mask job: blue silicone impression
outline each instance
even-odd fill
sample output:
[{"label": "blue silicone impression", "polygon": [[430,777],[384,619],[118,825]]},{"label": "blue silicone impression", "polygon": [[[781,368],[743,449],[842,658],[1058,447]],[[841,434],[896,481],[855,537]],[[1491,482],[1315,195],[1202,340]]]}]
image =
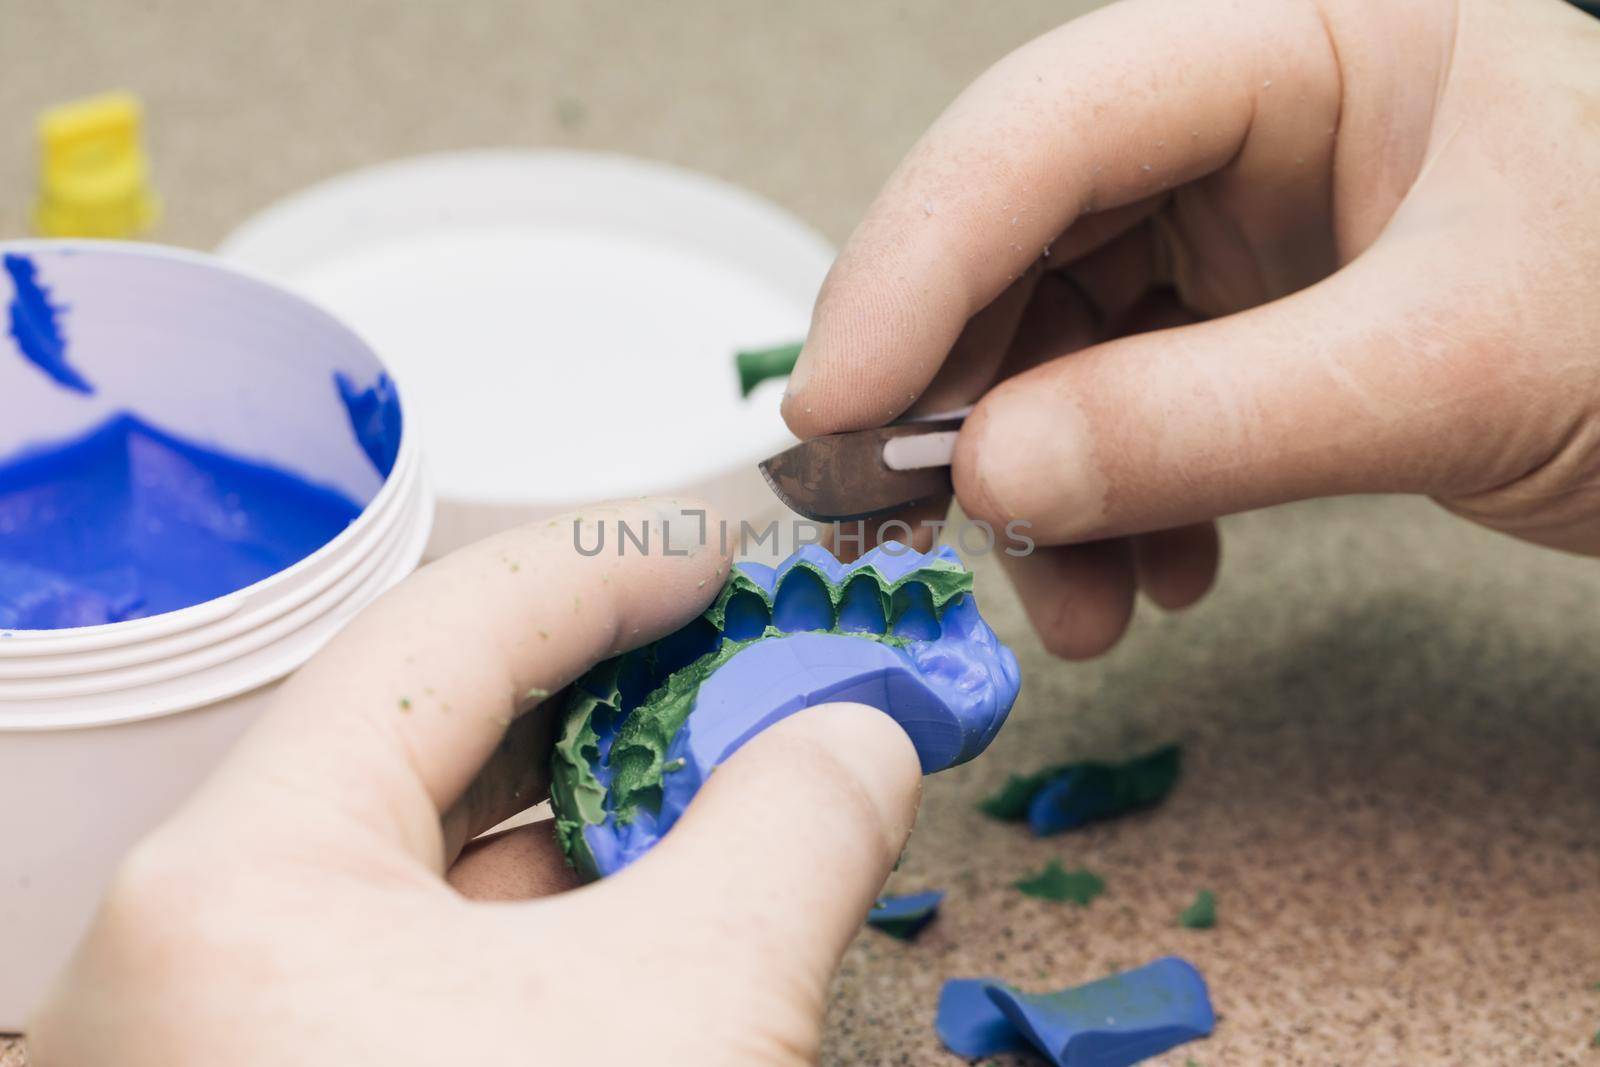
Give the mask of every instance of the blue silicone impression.
[{"label": "blue silicone impression", "polygon": [[[971,760],[993,740],[1017,696],[1021,678],[1015,657],[984,621],[970,592],[955,596],[936,613],[928,587],[912,581],[898,588],[887,619],[876,582],[850,577],[871,568],[889,584],[936,562],[960,566],[959,557],[947,546],[926,555],[892,544],[845,565],[819,546],[804,547],[776,568],[745,562],[738,569],[771,597],[771,613],[760,596],[746,591],[730,598],[721,634],[700,620],[657,645],[654,678],[622,679],[624,708],[633,707],[677,668],[720,646],[723,640],[751,640],[771,626],[779,631],[738,652],[701,684],[690,714],[668,748],[659,810],[640,806],[622,821],[609,808],[604,822],[584,824],[582,832],[599,874],[611,874],[639,858],[670,830],[713,769],[760,732],[806,707],[829,702],[858,702],[883,710],[905,729],[927,774]],[[595,725],[601,738],[595,777],[609,792],[614,776],[607,757],[625,714]],[[837,614],[817,570],[844,591]]]}]

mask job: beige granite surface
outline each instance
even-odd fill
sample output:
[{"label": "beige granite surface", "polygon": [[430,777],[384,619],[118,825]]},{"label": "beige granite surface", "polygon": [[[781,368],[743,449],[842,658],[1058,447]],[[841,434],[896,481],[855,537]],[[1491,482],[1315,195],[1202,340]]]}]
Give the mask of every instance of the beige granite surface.
[{"label": "beige granite surface", "polygon": [[[1164,1058],[1166,1064],[1596,1064],[1600,1000],[1600,563],[1535,551],[1466,526],[1417,501],[1346,498],[1229,520],[1223,583],[1209,603],[1183,617],[1142,610],[1129,641],[1094,665],[1061,665],[1042,654],[998,573],[983,567],[978,588],[997,629],[1019,649],[1027,683],[1012,722],[984,759],[930,781],[919,826],[895,889],[949,889],[942,917],[911,946],[865,932],[848,954],[831,1011],[825,1063],[956,1065],[931,1035],[932,1008],[944,977],[992,974],[1044,990],[1176,951],[1207,974],[1221,1019],[1215,1038]],[[706,170],[770,196],[840,240],[901,152],[957,89],[1003,51],[1090,4],[829,1],[824,3],[282,0],[269,5],[160,0],[0,0],[0,235],[22,234],[32,179],[31,116],[46,103],[120,85],[148,100],[154,157],[169,213],[159,238],[203,248],[273,198],[350,167],[418,152],[484,145],[558,145],[632,152]],[[1010,772],[1068,758],[1123,755],[1171,738],[1186,743],[1187,773],[1167,806],[1120,822],[1044,841],[982,818],[971,805]],[[1086,911],[1022,897],[1008,883],[1055,857],[1099,871],[1108,891]],[[1217,891],[1220,923],[1207,933],[1177,929],[1174,916],[1200,886]],[[0,1037],[0,1067],[20,1067],[22,1047]]]}]

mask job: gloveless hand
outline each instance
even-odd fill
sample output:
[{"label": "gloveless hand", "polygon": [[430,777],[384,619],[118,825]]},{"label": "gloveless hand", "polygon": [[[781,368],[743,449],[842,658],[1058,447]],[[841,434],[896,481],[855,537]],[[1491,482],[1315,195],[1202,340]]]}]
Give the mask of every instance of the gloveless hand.
[{"label": "gloveless hand", "polygon": [[1290,500],[1356,492],[1425,493],[1458,514],[1543,546],[1600,553],[1600,97],[1600,22],[1557,0],[1130,0],[1079,19],[1025,46],[983,75],[928,131],[881,193],[828,277],[784,412],[801,437],[881,425],[907,411],[946,410],[980,398],[957,443],[953,482],[964,510],[999,527],[1021,518],[1044,549],[1008,563],[1043,641],[1062,656],[1091,656],[1112,644],[1127,624],[1138,588],[1166,608],[1192,604],[1211,584],[1219,556],[1213,517]]},{"label": "gloveless hand", "polygon": [[[751,742],[713,776],[668,837],[643,860],[604,882],[535,900],[572,884],[547,822],[476,845],[445,879],[464,841],[545,796],[556,710],[536,697],[562,688],[598,659],[670,633],[703,609],[718,590],[729,563],[710,546],[690,556],[580,556],[567,518],[499,536],[425,568],[368,610],[280,690],[270,710],[184,810],[137,848],[122,867],[84,944],[28,1035],[38,1067],[243,1067],[472,1064],[803,1063],[815,1058],[829,978],[901,850],[913,816],[921,775],[909,738],[883,713],[855,705],[825,705],[790,718]],[[669,513],[647,503],[585,512],[584,521],[656,523]],[[695,530],[705,513],[673,521],[674,531]]]}]

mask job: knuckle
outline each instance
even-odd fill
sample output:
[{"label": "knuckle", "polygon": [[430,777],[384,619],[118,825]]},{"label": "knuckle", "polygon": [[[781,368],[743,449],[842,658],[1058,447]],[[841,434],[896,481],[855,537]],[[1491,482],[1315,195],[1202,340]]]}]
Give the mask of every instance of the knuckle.
[{"label": "knuckle", "polygon": [[192,883],[192,873],[179,851],[159,837],[150,837],[141,842],[124,858],[113,874],[105,897],[107,908],[115,914],[143,917],[167,910],[173,900],[181,896],[187,883]]},{"label": "knuckle", "polygon": [[245,872],[231,869],[239,865],[219,855],[217,851],[158,834],[136,845],[113,873],[102,906],[99,928],[119,948],[155,958],[180,958],[190,949],[204,950],[236,935],[236,913],[231,906]]}]

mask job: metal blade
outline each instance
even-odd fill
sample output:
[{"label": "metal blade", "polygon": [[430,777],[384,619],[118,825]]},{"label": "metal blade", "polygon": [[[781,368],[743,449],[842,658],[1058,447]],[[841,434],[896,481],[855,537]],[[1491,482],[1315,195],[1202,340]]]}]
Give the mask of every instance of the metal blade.
[{"label": "metal blade", "polygon": [[891,470],[883,461],[884,443],[895,438],[945,432],[960,428],[961,418],[898,424],[871,430],[822,436],[799,444],[760,463],[760,469],[775,494],[787,507],[816,522],[852,521],[883,514],[953,491],[948,465],[904,471]]}]

